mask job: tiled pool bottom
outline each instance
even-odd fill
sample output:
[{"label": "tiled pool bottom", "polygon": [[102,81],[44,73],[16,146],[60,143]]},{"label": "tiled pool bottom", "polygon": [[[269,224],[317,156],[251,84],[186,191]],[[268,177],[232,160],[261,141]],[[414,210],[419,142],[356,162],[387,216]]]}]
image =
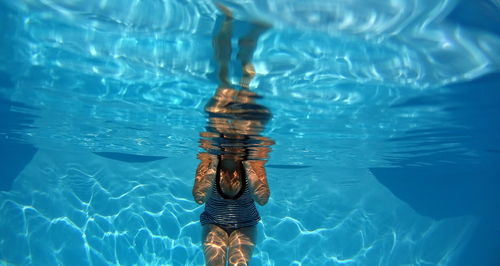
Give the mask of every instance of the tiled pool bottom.
[{"label": "tiled pool bottom", "polygon": [[[174,156],[150,163],[127,163],[103,158],[90,152],[72,153],[57,151],[39,150],[33,159],[15,180],[12,191],[0,193],[0,257],[3,264],[63,265],[108,265],[112,264],[131,265],[203,265],[203,256],[200,244],[201,228],[197,219],[203,208],[192,202],[191,193],[194,171],[197,165],[196,151],[182,159]],[[272,195],[269,204],[259,208],[262,218],[259,228],[259,238],[251,265],[447,265],[457,260],[475,225],[474,217],[462,217],[437,221],[421,216],[379,184],[367,169],[328,168],[326,165],[312,168],[294,169],[268,168],[268,174]]]}]

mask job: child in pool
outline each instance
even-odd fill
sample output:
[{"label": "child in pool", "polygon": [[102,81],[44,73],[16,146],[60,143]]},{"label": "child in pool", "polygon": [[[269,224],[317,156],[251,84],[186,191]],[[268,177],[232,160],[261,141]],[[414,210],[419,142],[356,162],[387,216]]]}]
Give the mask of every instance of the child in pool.
[{"label": "child in pool", "polygon": [[[209,137],[220,140],[218,144],[213,141],[201,140],[201,146],[206,149],[219,150],[216,154],[205,152],[199,154],[200,163],[197,169],[193,191],[194,200],[199,204],[205,204],[205,210],[201,215],[203,249],[207,265],[236,265],[248,265],[255,244],[256,232],[256,225],[260,219],[254,202],[263,205],[267,203],[270,195],[264,164],[272,141],[263,137],[256,137],[262,130],[264,125],[269,119],[271,115],[267,108],[254,102],[257,94],[249,90],[249,85],[255,73],[251,60],[258,38],[268,27],[263,25],[254,25],[248,34],[239,40],[239,50],[238,58],[242,66],[241,90],[232,89],[228,76],[231,51],[231,40],[233,18],[231,12],[225,7],[220,4],[216,6],[225,14],[220,31],[215,37],[213,41],[215,55],[218,65],[219,88],[204,109],[209,115],[209,123],[208,132],[202,133],[202,137]],[[262,145],[253,145],[250,149],[247,141],[251,138],[257,138]]]}]

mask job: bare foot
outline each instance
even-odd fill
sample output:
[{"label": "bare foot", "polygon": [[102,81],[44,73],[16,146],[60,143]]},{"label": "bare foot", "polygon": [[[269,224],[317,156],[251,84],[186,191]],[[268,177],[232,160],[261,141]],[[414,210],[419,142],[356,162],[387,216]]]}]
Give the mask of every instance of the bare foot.
[{"label": "bare foot", "polygon": [[272,24],[268,22],[260,20],[251,20],[251,22],[250,23],[260,30],[262,32],[263,32],[271,28],[272,28]]},{"label": "bare foot", "polygon": [[233,17],[233,15],[230,9],[224,5],[218,2],[215,2],[215,5],[219,10],[221,12],[225,15],[226,19],[232,19]]}]

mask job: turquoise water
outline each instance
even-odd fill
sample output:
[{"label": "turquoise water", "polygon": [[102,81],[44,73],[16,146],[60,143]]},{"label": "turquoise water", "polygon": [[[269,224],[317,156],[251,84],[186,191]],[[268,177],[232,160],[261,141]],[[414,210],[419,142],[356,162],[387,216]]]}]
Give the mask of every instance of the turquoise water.
[{"label": "turquoise water", "polygon": [[[223,1],[236,13],[236,38],[247,30],[247,21],[264,20],[274,25],[260,39],[253,58],[257,75],[251,86],[274,116],[261,134],[275,141],[267,166],[272,199],[260,210],[259,237],[251,265],[498,265],[500,246],[498,181],[500,156],[500,55],[499,2],[495,0],[474,1],[312,1],[305,3],[290,1]],[[198,217],[204,208],[194,203],[191,194],[201,132],[205,131],[207,116],[203,108],[217,87],[211,41],[220,15],[211,1],[123,1],[107,0],[74,1],[64,0],[0,1],[0,110],[1,118],[0,265],[203,265]],[[234,70],[233,81],[237,84],[239,72]]]}]

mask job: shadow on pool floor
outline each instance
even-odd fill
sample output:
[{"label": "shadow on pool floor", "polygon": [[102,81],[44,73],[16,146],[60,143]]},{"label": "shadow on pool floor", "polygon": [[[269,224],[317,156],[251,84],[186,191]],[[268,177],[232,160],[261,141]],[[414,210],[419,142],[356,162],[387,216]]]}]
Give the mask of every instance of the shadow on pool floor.
[{"label": "shadow on pool floor", "polygon": [[[387,140],[401,147],[413,147],[413,151],[388,155],[388,159],[393,162],[394,168],[371,168],[370,170],[379,182],[389,189],[395,196],[407,203],[417,212],[437,220],[468,215],[473,215],[480,220],[457,265],[500,265],[500,227],[500,212],[498,208],[500,201],[498,190],[500,186],[500,125],[500,73],[496,73],[468,82],[449,86],[446,93],[411,99],[393,106],[395,108],[422,106],[444,107],[452,122],[458,126],[454,128],[424,128],[410,131],[404,136]],[[442,147],[454,147],[457,143],[466,149],[447,149]]]}]

